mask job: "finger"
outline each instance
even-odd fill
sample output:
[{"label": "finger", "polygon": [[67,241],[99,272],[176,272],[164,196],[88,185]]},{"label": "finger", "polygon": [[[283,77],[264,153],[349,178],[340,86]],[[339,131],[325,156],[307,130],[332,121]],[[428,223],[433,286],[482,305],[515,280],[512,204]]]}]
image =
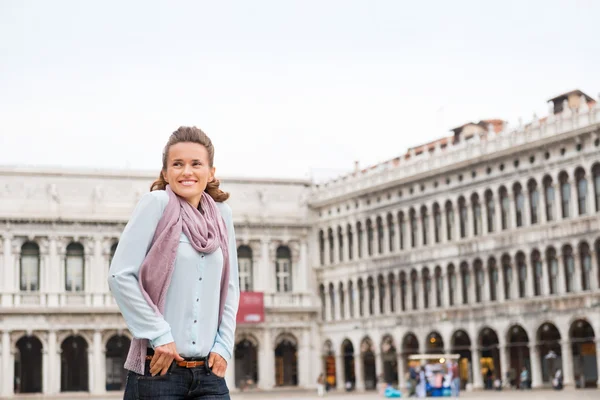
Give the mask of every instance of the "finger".
[{"label": "finger", "polygon": [[161,371],[160,375],[163,376],[167,373],[170,367],[170,364],[166,364],[168,365],[165,365],[163,369]]},{"label": "finger", "polygon": [[208,363],[209,368],[212,368],[215,361],[216,355],[216,353],[210,353]]},{"label": "finger", "polygon": [[180,353],[175,353],[175,360],[180,361],[184,361],[184,358],[183,357],[178,354]]},{"label": "finger", "polygon": [[152,376],[154,376],[161,370],[163,366],[165,354],[159,354],[157,358],[156,354],[153,360],[156,359],[154,366],[151,368],[151,372]]}]

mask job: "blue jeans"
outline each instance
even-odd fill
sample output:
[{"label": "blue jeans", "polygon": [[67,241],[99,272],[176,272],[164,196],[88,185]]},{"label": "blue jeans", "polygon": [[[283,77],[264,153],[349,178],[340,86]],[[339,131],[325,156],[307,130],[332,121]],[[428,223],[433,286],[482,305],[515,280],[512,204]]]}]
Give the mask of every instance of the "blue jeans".
[{"label": "blue jeans", "polygon": [[451,385],[451,392],[453,397],[458,397],[460,392],[460,388],[461,382],[460,378],[453,378]]},{"label": "blue jeans", "polygon": [[229,391],[224,378],[220,378],[211,372],[206,363],[204,367],[190,368],[179,367],[174,364],[164,376],[158,375],[152,377],[149,371],[150,361],[146,361],[144,376],[138,374],[131,371],[128,374],[124,397],[124,400],[142,400],[149,399],[172,400],[190,400],[194,399],[219,400],[230,400]]}]

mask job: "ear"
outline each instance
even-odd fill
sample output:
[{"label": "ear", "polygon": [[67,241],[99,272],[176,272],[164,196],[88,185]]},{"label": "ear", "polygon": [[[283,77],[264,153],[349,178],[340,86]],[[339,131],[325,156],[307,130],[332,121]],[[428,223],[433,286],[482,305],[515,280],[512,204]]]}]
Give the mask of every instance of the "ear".
[{"label": "ear", "polygon": [[166,175],[166,171],[162,170],[164,171],[161,171],[162,176],[164,180],[164,181],[168,183],[167,177]]},{"label": "ear", "polygon": [[215,180],[215,176],[216,168],[214,167],[212,168],[211,169],[210,175],[208,181],[209,182],[213,182]]}]

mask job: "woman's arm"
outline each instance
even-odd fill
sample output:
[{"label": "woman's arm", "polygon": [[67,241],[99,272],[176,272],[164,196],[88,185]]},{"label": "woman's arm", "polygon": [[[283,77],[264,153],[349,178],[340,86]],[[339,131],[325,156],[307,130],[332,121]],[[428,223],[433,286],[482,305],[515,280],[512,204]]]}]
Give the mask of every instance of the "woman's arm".
[{"label": "woman's arm", "polygon": [[231,209],[228,204],[224,203],[220,208],[227,228],[229,252],[230,272],[227,297],[225,303],[222,319],[218,329],[213,347],[211,351],[217,353],[228,362],[232,358],[235,338],[236,318],[239,302],[239,284],[238,271],[237,248]]},{"label": "woman's arm", "polygon": [[162,216],[169,198],[164,191],[154,191],[142,196],[121,236],[109,270],[108,284],[131,333],[137,338],[149,339],[153,347],[173,342],[170,326],[161,315],[157,314],[147,302],[141,292],[138,279],[139,269],[147,254],[158,223]]}]

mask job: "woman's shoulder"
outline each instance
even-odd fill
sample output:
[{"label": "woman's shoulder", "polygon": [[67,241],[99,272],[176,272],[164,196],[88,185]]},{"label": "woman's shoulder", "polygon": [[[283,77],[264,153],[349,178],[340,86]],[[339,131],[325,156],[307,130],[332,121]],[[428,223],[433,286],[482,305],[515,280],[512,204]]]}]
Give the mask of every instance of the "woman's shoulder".
[{"label": "woman's shoulder", "polygon": [[140,199],[138,203],[138,208],[143,212],[148,212],[150,211],[163,213],[168,203],[169,199],[167,192],[163,190],[156,190],[144,194]]},{"label": "woman's shoulder", "polygon": [[216,205],[220,212],[223,217],[226,221],[231,220],[232,216],[232,210],[228,203],[222,202],[216,202]]}]

